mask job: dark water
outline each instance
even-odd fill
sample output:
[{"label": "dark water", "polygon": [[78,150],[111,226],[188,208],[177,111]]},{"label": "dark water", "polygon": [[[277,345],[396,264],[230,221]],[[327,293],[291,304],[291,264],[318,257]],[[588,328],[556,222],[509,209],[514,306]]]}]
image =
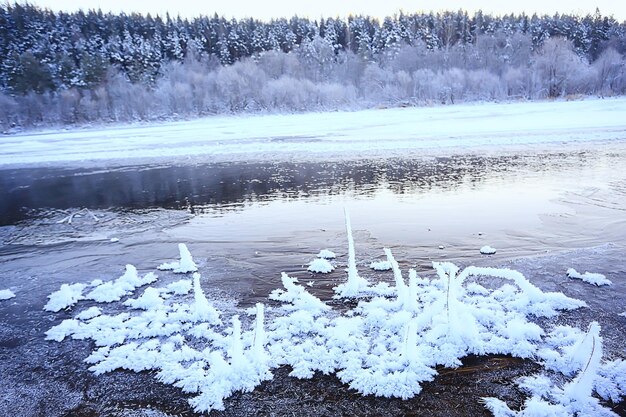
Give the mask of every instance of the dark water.
[{"label": "dark water", "polygon": [[283,200],[300,200],[323,196],[346,194],[362,197],[372,197],[384,190],[396,195],[424,195],[441,191],[451,193],[458,189],[478,188],[487,181],[528,180],[544,175],[564,176],[573,170],[588,170],[623,163],[623,155],[580,152],[500,156],[459,156],[442,158],[377,160],[337,163],[238,163],[183,166],[145,166],[115,169],[111,171],[58,169],[49,168],[6,170],[0,172],[0,225],[10,225],[36,216],[41,210],[78,208],[123,210],[152,208],[187,209],[202,211],[227,211],[255,203]]}]

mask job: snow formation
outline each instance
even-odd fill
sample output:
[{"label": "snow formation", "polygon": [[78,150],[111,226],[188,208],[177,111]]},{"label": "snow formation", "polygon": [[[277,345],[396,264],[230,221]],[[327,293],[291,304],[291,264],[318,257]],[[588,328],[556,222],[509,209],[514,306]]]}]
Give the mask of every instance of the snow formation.
[{"label": "snow formation", "polygon": [[[95,295],[109,295],[112,289],[132,281],[134,287],[116,295],[125,312],[108,314],[97,307],[87,309],[51,328],[46,334],[47,339],[59,342],[67,337],[92,340],[96,348],[86,360],[95,375],[124,368],[136,372],[153,369],[159,381],[175,385],[191,395],[190,403],[198,413],[224,408],[223,400],[236,391],[251,391],[262,382],[272,378],[272,369],[286,365],[292,368],[291,377],[310,378],[317,372],[336,375],[344,383],[363,395],[409,398],[420,393],[422,383],[434,379],[438,366],[456,367],[466,355],[501,354],[524,358],[538,358],[549,373],[523,378],[517,384],[530,394],[521,411],[511,410],[505,402],[495,398],[484,398],[485,406],[496,416],[590,415],[609,416],[613,414],[599,404],[593,393],[616,402],[626,393],[626,361],[602,362],[602,340],[598,323],[591,323],[587,332],[564,326],[545,329],[534,322],[539,317],[555,317],[562,311],[584,307],[585,303],[560,293],[544,292],[515,270],[468,266],[463,270],[449,262],[433,263],[434,276],[421,277],[411,268],[405,276],[389,248],[385,252],[395,283],[371,286],[358,275],[349,218],[346,212],[349,253],[348,281],[336,288],[338,295],[359,301],[353,308],[336,310],[312,294],[293,277],[281,273],[282,288],[274,290],[269,297],[274,306],[267,309],[262,304],[239,313],[219,311],[203,292],[200,273],[193,273],[193,280],[183,280],[159,287],[148,287],[139,295],[122,301],[121,297],[130,295],[141,285],[151,284],[154,280],[140,279],[135,269],[128,266],[126,273],[115,281],[102,283],[93,290],[107,286],[107,291],[98,291]],[[84,300],[81,286],[65,286],[50,297],[51,309],[66,308]]]},{"label": "snow formation", "polygon": [[317,258],[310,262],[307,269],[309,272],[320,273],[324,273],[324,274],[332,272],[335,268],[327,259],[321,258]]},{"label": "snow formation", "polygon": [[334,288],[337,298],[351,298],[355,297],[362,291],[368,287],[369,283],[363,278],[359,276],[356,264],[356,257],[349,213],[347,210],[344,210],[346,229],[348,241],[348,263],[347,267],[348,273],[348,278],[347,282],[339,285]]},{"label": "snow formation", "polygon": [[158,266],[158,270],[171,270],[176,273],[184,273],[195,272],[198,270],[197,266],[193,260],[191,255],[186,245],[182,243],[178,244],[180,255],[180,260],[168,263],[164,263]]},{"label": "snow formation", "polygon": [[53,312],[57,312],[75,305],[79,301],[85,298],[82,293],[87,286],[86,284],[77,283],[75,284],[63,284],[59,290],[53,293],[48,296],[49,300],[44,307],[44,310]]},{"label": "snow formation", "polygon": [[555,416],[559,417],[576,416],[593,416],[618,417],[610,409],[603,407],[593,393],[608,401],[618,402],[626,393],[626,361],[620,360],[602,363],[602,339],[600,335],[600,325],[593,321],[586,332],[566,326],[559,326],[548,335],[546,346],[539,351],[538,355],[544,362],[546,369],[560,376],[553,379],[544,374],[518,378],[517,385],[529,395],[520,411],[511,410],[506,403],[496,398],[484,398],[485,406],[497,417],[521,416],[528,417]]},{"label": "snow formation", "polygon": [[387,271],[392,269],[392,265],[387,261],[383,260],[384,261],[375,261],[371,262],[370,267],[372,269],[378,271]]},{"label": "snow formation", "polygon": [[583,274],[581,274],[574,269],[573,268],[569,268],[566,273],[569,278],[575,279],[579,279],[585,282],[598,286],[610,285],[613,283],[606,278],[603,274],[586,272]]}]

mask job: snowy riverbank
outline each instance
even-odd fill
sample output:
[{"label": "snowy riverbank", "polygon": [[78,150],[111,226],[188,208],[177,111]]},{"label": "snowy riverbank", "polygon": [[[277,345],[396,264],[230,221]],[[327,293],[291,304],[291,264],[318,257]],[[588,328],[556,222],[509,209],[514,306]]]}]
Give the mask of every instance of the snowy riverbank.
[{"label": "snowy riverbank", "polygon": [[237,160],[318,159],[337,157],[369,156],[373,157],[391,154],[415,152],[434,154],[490,149],[514,150],[528,147],[552,147],[556,145],[626,140],[626,97],[578,101],[526,102],[497,104],[489,103],[420,108],[402,108],[346,112],[251,116],[218,116],[192,121],[38,132],[1,137],[0,166],[55,165],[130,164],[162,160],[233,161]]}]

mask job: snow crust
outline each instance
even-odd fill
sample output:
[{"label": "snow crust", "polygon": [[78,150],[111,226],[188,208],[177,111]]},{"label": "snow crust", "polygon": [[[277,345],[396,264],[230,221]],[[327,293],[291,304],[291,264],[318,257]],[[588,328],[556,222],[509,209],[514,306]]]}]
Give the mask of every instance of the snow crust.
[{"label": "snow crust", "polygon": [[0,301],[7,300],[15,297],[15,295],[13,291],[9,289],[2,289],[4,290],[0,290]]},{"label": "snow crust", "polygon": [[[438,366],[457,367],[466,355],[502,354],[539,360],[547,372],[520,379],[517,384],[530,395],[520,410],[512,410],[502,399],[484,398],[484,405],[496,416],[594,415],[613,416],[612,412],[600,405],[596,395],[615,401],[626,394],[626,364],[622,359],[603,363],[601,327],[593,321],[587,331],[565,326],[543,328],[534,321],[541,317],[555,317],[562,311],[585,307],[585,303],[558,293],[542,291],[519,272],[514,270],[469,266],[463,269],[449,262],[433,262],[433,272],[423,279],[412,268],[403,273],[389,248],[384,251],[393,272],[394,285],[355,284],[347,297],[358,302],[350,308],[335,309],[312,294],[294,277],[281,273],[282,288],[270,292],[271,309],[259,303],[252,309],[226,312],[218,310],[202,290],[202,274],[195,272],[191,280],[182,280],[159,287],[149,287],[133,298],[132,294],[138,285],[124,293],[126,300],[117,299],[124,312],[108,314],[99,307],[92,307],[56,325],[45,333],[48,340],[60,342],[67,337],[92,340],[95,348],[86,360],[95,375],[123,368],[137,372],[151,369],[162,383],[172,384],[191,394],[190,403],[198,413],[224,408],[223,400],[236,391],[249,391],[272,377],[272,369],[287,365],[292,368],[291,377],[310,378],[317,372],[335,375],[344,383],[361,394],[408,399],[420,393],[422,383],[434,379]],[[49,298],[55,302],[52,308],[74,305],[90,297],[81,297],[83,286],[63,287]],[[116,280],[100,283],[92,291],[107,286],[102,296],[114,293],[107,285],[113,283],[152,284],[157,277],[140,279],[134,267],[127,266],[126,274]],[[349,249],[348,274],[358,274],[349,216],[345,213]]]},{"label": "snow crust", "polygon": [[[626,126],[626,97],[601,100],[466,104],[447,106],[286,115],[243,116],[217,116],[194,121],[39,132],[3,137],[3,145],[0,149],[0,165],[59,164],[79,164],[83,161],[106,160],[127,160],[135,158],[168,158],[209,155],[216,160],[292,158],[295,154],[310,158],[319,155],[327,159],[329,155],[381,154],[393,151],[428,151],[507,147],[599,141],[624,141],[623,131]],[[275,140],[289,137],[289,141]]]},{"label": "snow crust", "polygon": [[579,279],[585,282],[598,286],[610,285],[613,283],[606,278],[603,274],[586,272],[581,274],[574,269],[573,268],[569,268],[566,273],[569,278],[575,279]]}]

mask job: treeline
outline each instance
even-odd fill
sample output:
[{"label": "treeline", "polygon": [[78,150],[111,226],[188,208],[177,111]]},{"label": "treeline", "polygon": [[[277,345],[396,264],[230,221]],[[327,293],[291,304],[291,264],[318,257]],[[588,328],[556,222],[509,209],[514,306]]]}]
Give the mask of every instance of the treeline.
[{"label": "treeline", "polygon": [[450,103],[469,100],[530,99],[579,94],[625,94],[626,25],[598,13],[582,17],[569,15],[541,16],[514,15],[495,17],[478,12],[471,17],[464,11],[433,14],[400,14],[380,21],[367,17],[311,20],[297,17],[264,22],[252,19],[229,20],[216,16],[189,20],[146,16],[104,14],[100,11],[57,13],[30,5],[0,5],[0,126],[4,128],[94,122],[145,120],[250,111],[297,111],[423,104],[433,102]]}]

